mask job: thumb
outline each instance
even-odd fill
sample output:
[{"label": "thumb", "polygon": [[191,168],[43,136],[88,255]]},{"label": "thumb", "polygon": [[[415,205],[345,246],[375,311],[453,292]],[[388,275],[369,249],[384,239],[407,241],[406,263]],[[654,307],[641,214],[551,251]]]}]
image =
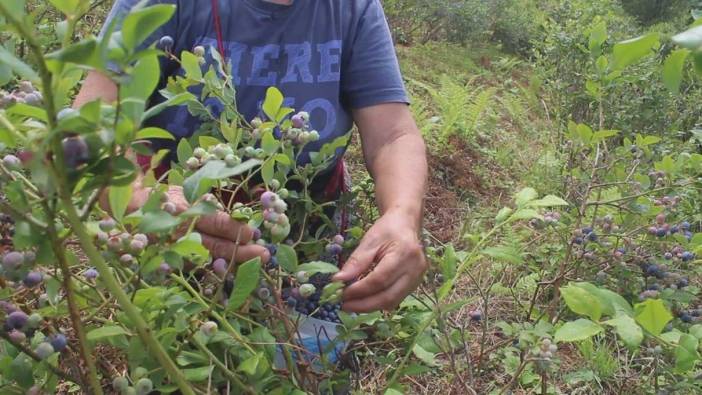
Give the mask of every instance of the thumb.
[{"label": "thumb", "polygon": [[366,243],[361,243],[344,264],[340,272],[339,272],[333,276],[333,281],[338,281],[347,282],[355,280],[369,269],[373,263],[376,255],[376,248],[369,248]]}]

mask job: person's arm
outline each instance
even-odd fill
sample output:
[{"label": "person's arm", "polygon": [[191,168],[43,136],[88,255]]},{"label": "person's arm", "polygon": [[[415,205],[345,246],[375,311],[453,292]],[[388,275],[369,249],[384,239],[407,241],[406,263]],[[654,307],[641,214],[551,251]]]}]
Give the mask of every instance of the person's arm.
[{"label": "person's arm", "polygon": [[[235,259],[240,262],[259,256],[266,262],[270,259],[270,254],[266,248],[258,245],[244,245],[251,240],[253,232],[249,227],[233,219],[226,212],[219,212],[203,217],[196,225],[196,229],[201,233],[203,245],[210,250],[213,256],[229,259],[237,252]],[[102,73],[91,71],[86,78],[80,91],[74,100],[73,107],[78,108],[85,104],[99,99],[107,103],[111,103],[117,100],[118,88],[116,84]],[[129,204],[128,211],[134,211],[145,204],[151,192],[151,188],[146,188],[141,185],[141,174],[133,184],[134,188],[132,199]],[[168,189],[169,201],[174,202],[177,212],[182,212],[188,209],[189,205],[183,194],[182,188],[173,186]],[[106,193],[101,198],[100,204],[105,210],[110,209]]]},{"label": "person's arm", "polygon": [[354,111],[354,119],[360,131],[366,164],[376,184],[376,198],[382,216],[369,230],[342,269],[333,279],[349,283],[370,270],[369,275],[345,288],[343,308],[348,311],[367,312],[383,309],[388,310],[397,307],[402,300],[418,286],[424,273],[428,267],[420,240],[423,212],[423,201],[426,187],[427,167],[425,144],[406,103],[390,103],[372,106]]}]

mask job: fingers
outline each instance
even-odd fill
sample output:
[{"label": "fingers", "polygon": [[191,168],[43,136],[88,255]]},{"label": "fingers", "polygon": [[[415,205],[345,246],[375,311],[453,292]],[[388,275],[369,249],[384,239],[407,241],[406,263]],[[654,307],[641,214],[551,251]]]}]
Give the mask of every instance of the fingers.
[{"label": "fingers", "polygon": [[390,286],[380,293],[369,296],[364,298],[345,301],[342,306],[343,310],[348,312],[363,313],[367,313],[379,310],[393,310],[397,308],[402,301],[414,288],[414,282],[407,276],[402,276]]},{"label": "fingers", "polygon": [[399,278],[403,276],[403,271],[399,267],[398,257],[393,254],[389,254],[382,259],[373,271],[364,278],[346,287],[343,296],[345,301],[350,301],[358,299],[363,299],[373,295],[377,295],[391,287],[396,283]]},{"label": "fingers", "polygon": [[213,235],[220,238],[235,242],[238,240],[240,244],[245,244],[249,242],[253,235],[253,231],[245,224],[233,219],[226,213],[220,211],[214,214],[206,216],[200,219],[196,225],[197,230],[204,234]]},{"label": "fingers", "polygon": [[334,275],[333,281],[338,281],[347,282],[355,280],[369,269],[375,260],[377,249],[371,246],[369,242],[362,241],[360,244],[344,264],[340,272]]},{"label": "fingers", "polygon": [[203,245],[210,251],[214,258],[222,258],[227,260],[231,259],[236,250],[235,262],[244,262],[259,256],[264,264],[270,260],[270,252],[265,247],[257,245],[237,245],[232,241],[208,235],[208,234],[201,233]]}]

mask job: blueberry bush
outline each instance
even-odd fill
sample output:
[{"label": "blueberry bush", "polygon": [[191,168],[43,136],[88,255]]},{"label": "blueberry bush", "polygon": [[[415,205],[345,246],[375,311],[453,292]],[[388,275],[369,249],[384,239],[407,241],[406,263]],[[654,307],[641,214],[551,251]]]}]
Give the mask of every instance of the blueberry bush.
[{"label": "blueberry bush", "polygon": [[[533,45],[534,78],[524,88],[521,61],[505,57],[477,73],[486,94],[471,97],[468,84],[442,69],[439,88],[410,78],[408,86],[429,94],[417,115],[434,158],[474,154],[445,146],[462,138],[483,154],[509,147],[486,147],[509,115],[528,144],[548,126],[556,130],[548,162],[539,157],[528,183],[518,179],[477,214],[470,211],[455,240],[440,240],[426,231],[425,248],[432,265],[419,289],[392,312],[351,315],[340,309],[344,285],[330,280],[379,213],[373,204],[373,182],[365,177],[335,203],[319,200],[310,187],[347,144],[351,134],[323,146],[309,123],[309,114],[283,106],[285,92],[271,86],[262,100],[262,118],[244,119],[238,112],[228,64],[214,48],[199,47],[173,54],[174,39],[168,36],[145,42],[176,10],[164,4],[138,9],[126,18],[122,32],[96,38],[82,28],[102,2],[51,0],[48,4],[12,0],[0,2],[0,192],[2,250],[0,280],[0,394],[85,393],[91,394],[338,393],[355,386],[362,393],[492,393],[699,393],[702,328],[699,257],[702,252],[699,175],[702,171],[696,102],[702,35],[698,21],[683,33],[669,34],[675,23],[623,42],[641,31],[622,14],[598,15],[599,3],[548,1],[521,14],[512,9],[470,35],[525,55]],[[439,3],[423,8],[425,2],[395,1],[386,3],[397,34],[459,41],[469,15],[483,15],[492,2]],[[242,261],[212,257],[194,226],[197,220],[218,210],[250,226],[253,236],[233,235],[240,245],[266,246],[271,258]],[[186,106],[203,124],[190,138],[180,140],[174,153],[156,147],[173,137],[168,131],[143,125],[167,106]],[[120,87],[115,103],[91,102],[74,109],[69,104],[86,70],[101,71]],[[181,70],[161,91],[162,105],[146,105],[159,80],[162,57],[178,63]],[[135,181],[150,192],[140,207],[131,207]],[[434,32],[418,19],[417,8],[444,23]],[[182,191],[188,204],[178,204],[167,198],[172,190]],[[518,127],[537,115],[549,119],[529,127]],[[344,227],[336,217],[343,209],[353,221]],[[514,33],[526,25],[528,34],[534,41]],[[138,166],[135,155],[151,162]],[[506,156],[520,156],[521,145]]]}]

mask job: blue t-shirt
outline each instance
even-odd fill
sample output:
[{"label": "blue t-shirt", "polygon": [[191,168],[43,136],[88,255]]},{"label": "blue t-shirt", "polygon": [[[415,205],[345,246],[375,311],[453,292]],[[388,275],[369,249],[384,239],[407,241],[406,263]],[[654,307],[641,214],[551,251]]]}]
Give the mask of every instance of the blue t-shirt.
[{"label": "blue t-shirt", "polygon": [[[237,108],[248,121],[261,114],[260,105],[268,87],[277,86],[286,97],[285,105],[310,114],[311,126],[319,132],[321,140],[308,146],[308,150],[317,150],[321,145],[347,133],[353,125],[351,110],[389,102],[408,102],[389,29],[379,0],[294,0],[291,5],[280,5],[261,0],[218,0],[218,6],[226,55],[232,66],[232,73],[237,89]],[[201,44],[207,48],[206,60],[211,63],[210,50],[219,48],[211,0],[148,0],[146,4],[165,3],[177,5],[177,10],[172,19],[148,39],[145,45],[149,45],[166,35],[173,37],[175,41],[173,52],[177,54]],[[198,128],[198,121],[183,106],[170,108],[148,122],[150,126],[156,126],[167,130],[179,138],[190,136]],[[117,0],[105,26],[115,17],[118,22],[139,0]],[[163,60],[161,88],[169,76],[182,72],[176,62]],[[165,100],[156,92],[150,102],[154,104]],[[159,141],[155,148],[175,148],[164,141]],[[206,103],[216,108],[219,103]]]}]

